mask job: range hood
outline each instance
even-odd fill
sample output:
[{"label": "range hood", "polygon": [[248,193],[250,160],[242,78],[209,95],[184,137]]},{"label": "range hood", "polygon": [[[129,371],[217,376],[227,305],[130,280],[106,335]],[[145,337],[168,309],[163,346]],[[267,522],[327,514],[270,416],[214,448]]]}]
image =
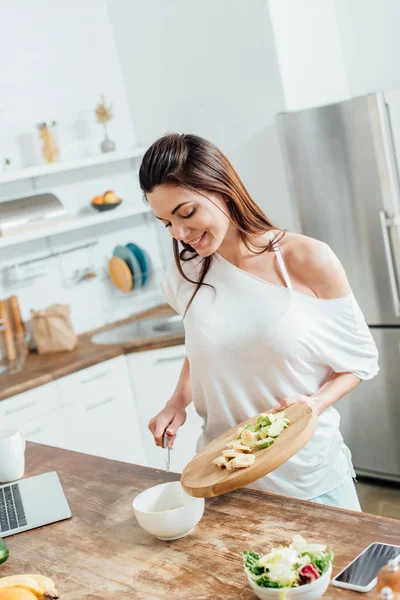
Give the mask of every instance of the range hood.
[{"label": "range hood", "polygon": [[0,236],[8,236],[43,227],[68,220],[68,215],[67,211],[60,201],[54,194],[48,193],[44,193],[7,201],[0,203]]}]

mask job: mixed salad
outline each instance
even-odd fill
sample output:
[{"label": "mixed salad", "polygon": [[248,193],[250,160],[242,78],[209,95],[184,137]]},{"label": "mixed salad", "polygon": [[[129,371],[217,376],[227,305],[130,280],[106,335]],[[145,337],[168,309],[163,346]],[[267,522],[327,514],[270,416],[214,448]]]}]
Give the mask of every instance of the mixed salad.
[{"label": "mixed salad", "polygon": [[269,553],[262,555],[247,550],[243,552],[244,566],[247,574],[259,587],[270,588],[279,588],[296,587],[311,583],[326,573],[332,564],[334,556],[332,550],[321,544],[309,543],[300,535],[295,535],[289,547],[282,546],[272,549]]}]

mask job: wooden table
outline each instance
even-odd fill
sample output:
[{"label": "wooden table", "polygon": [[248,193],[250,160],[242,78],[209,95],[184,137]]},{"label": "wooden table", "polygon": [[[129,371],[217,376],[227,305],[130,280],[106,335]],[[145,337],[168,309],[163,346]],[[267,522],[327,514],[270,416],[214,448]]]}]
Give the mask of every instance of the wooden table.
[{"label": "wooden table", "polygon": [[[139,492],[156,484],[177,479],[178,475],[31,443],[27,447],[27,476],[53,470],[58,472],[73,514],[72,519],[7,538],[11,558],[0,568],[1,575],[37,572],[53,577],[64,600],[162,599],[199,600],[234,599],[249,600],[254,598],[243,571],[241,554],[244,549],[267,550],[273,545],[289,542],[293,534],[300,533],[311,540],[332,545],[335,552],[335,573],[372,541],[380,541],[398,544],[400,540],[400,522],[375,516],[347,511],[248,490],[243,490],[207,500],[204,516],[191,535],[173,542],[163,542],[148,534],[139,527],[133,514],[132,499]],[[360,594],[330,586],[324,598],[361,600]],[[371,592],[361,597],[368,599],[377,597]]]}]

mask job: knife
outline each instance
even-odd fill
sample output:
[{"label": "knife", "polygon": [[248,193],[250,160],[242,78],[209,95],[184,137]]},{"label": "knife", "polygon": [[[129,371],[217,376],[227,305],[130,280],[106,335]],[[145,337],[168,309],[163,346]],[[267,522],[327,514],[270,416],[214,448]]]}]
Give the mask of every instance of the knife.
[{"label": "knife", "polygon": [[167,474],[170,470],[170,450],[169,443],[170,437],[166,431],[164,432],[163,441],[163,447],[166,448],[167,448],[167,453],[166,470]]}]

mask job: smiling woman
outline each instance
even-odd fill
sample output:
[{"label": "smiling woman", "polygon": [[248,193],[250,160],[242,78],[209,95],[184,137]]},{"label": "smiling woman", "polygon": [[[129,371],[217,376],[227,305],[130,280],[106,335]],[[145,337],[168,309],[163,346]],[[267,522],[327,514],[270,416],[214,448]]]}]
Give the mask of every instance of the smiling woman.
[{"label": "smiling woman", "polygon": [[[251,237],[259,236],[269,230],[274,229],[274,225],[252,199],[230,162],[220,150],[211,143],[197,136],[189,135],[169,134],[154,143],[144,156],[139,175],[141,187],[157,218],[163,221],[173,237],[174,254],[178,270],[184,279],[190,281],[181,266],[180,261],[189,261],[199,256],[204,258],[199,280],[187,308],[203,283],[211,264],[211,257],[218,249],[231,248],[241,243],[251,252],[264,252],[272,248],[270,239],[262,241],[259,249],[254,239],[255,246],[251,250]],[[184,249],[179,252],[179,241]]]},{"label": "smiling woman", "polygon": [[174,260],[169,266],[162,286],[167,301],[184,319],[187,358],[174,393],[164,409],[149,422],[156,444],[161,446],[165,430],[173,443],[179,427],[185,423],[187,406],[193,399],[196,410],[204,420],[203,434],[198,443],[199,449],[238,423],[270,410],[281,410],[297,402],[308,403],[318,415],[318,426],[312,438],[298,453],[252,486],[263,490],[357,510],[360,508],[352,479],[354,475],[350,454],[339,431],[339,415],[332,405],[364,380],[374,377],[378,371],[376,347],[349,285],[342,265],[328,246],[322,242],[278,229],[254,202],[228,159],[211,143],[197,136],[171,133],[156,141],[145,154],[140,170],[140,185],[156,217],[164,223],[173,238]]}]

